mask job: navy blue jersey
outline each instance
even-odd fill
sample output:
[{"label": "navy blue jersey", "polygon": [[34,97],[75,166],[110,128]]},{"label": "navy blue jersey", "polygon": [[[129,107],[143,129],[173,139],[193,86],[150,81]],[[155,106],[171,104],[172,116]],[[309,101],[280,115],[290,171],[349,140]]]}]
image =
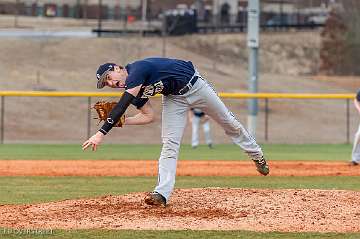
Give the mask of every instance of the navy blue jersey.
[{"label": "navy blue jersey", "polygon": [[141,89],[135,100],[131,103],[138,107],[136,108],[141,108],[147,101],[149,97],[158,94],[168,95],[170,94],[177,95],[182,88],[187,84],[194,74],[195,70],[192,62],[174,59],[164,58],[147,58],[132,63],[125,66],[128,74],[125,84],[126,89],[130,89],[140,85],[142,85]]},{"label": "navy blue jersey", "polygon": [[359,90],[356,95],[356,98],[359,103],[360,101],[360,90]]}]

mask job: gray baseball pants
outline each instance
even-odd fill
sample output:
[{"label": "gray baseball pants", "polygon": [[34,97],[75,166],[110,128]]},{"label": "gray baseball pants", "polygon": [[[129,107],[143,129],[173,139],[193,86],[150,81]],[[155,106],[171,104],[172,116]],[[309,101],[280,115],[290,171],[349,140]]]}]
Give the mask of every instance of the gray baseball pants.
[{"label": "gray baseball pants", "polygon": [[162,117],[162,141],[163,145],[158,165],[158,183],[154,190],[164,196],[167,202],[174,188],[175,182],[177,162],[180,145],[187,120],[187,113],[191,107],[201,109],[215,121],[221,125],[227,135],[230,136],[234,143],[238,145],[246,153],[253,159],[257,159],[262,157],[263,153],[260,147],[252,136],[247,132],[243,126],[234,116],[223,103],[209,83],[200,76],[191,89],[183,95],[173,95],[163,96],[162,102],[163,106]]}]

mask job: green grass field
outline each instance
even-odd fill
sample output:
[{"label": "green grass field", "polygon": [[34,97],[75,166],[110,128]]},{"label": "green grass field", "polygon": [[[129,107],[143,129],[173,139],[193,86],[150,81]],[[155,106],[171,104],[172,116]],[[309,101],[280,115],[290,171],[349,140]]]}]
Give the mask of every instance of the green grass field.
[{"label": "green grass field", "polygon": [[[88,198],[103,195],[117,195],[135,192],[152,190],[156,182],[156,177],[0,177],[0,204],[19,204],[36,203],[79,198]],[[27,234],[22,231],[18,232],[7,229],[0,229],[0,238],[237,238],[264,239],[293,238],[297,239],[312,238],[360,238],[360,233],[281,233],[277,232],[265,233],[242,231],[160,231],[118,230],[55,230],[50,234]],[[107,159],[113,160],[130,159],[134,160],[138,159],[149,160],[157,159],[161,149],[160,145],[102,145],[97,153],[82,151],[80,145],[0,145],[0,159],[82,159],[86,160]],[[302,188],[360,190],[360,177],[348,177],[344,176],[330,177],[255,177],[177,177],[176,188],[213,187],[258,188],[271,188],[275,189]],[[346,161],[350,159],[351,145],[263,145],[264,152],[270,160],[311,160]],[[180,160],[213,160],[218,159],[229,160],[246,159],[245,155],[239,152],[239,148],[233,145],[217,145],[213,151],[204,147],[194,150],[186,145],[182,147]]]},{"label": "green grass field", "polygon": [[[8,144],[0,146],[0,159],[4,160],[9,159],[37,159],[41,160],[46,159],[65,159],[74,160],[78,159],[85,160],[120,160],[124,159],[135,160],[157,160],[161,149],[161,145],[112,145],[106,144],[100,146],[98,151],[94,153],[90,150],[83,152],[80,145],[51,145]],[[348,144],[333,144],[335,145],[321,144],[289,145],[278,144],[262,145],[264,153],[269,160],[305,160],[328,161],[345,161],[350,160],[352,146]],[[221,145],[215,145],[214,149],[210,150],[205,146],[201,146],[197,149],[193,149],[188,145],[182,145],[179,160],[246,160],[247,156],[243,153],[237,145],[223,144]]]},{"label": "green grass field", "polygon": [[[35,203],[77,198],[91,197],[110,194],[115,195],[126,194],[132,192],[148,191],[152,190],[157,181],[157,177],[48,177],[39,176],[35,177],[0,177],[0,204],[18,204]],[[184,176],[182,177],[177,177],[176,188],[183,188],[223,187],[238,188],[261,188],[284,189],[329,189],[360,190],[360,177],[344,176],[333,177],[329,176],[325,177],[259,177],[255,176],[241,177],[196,177]]]},{"label": "green grass field", "polygon": [[[51,234],[26,235],[6,234],[8,230],[0,228],[0,237],[8,239],[13,238],[23,238],[27,239],[40,238],[63,239],[74,238],[74,239],[87,238],[94,238],[99,239],[108,238],[131,239],[154,239],[152,238],[161,239],[198,239],[202,238],[207,239],[262,239],[266,238],[277,239],[351,239],[359,239],[360,234],[356,233],[350,233],[346,234],[338,233],[289,233],[271,232],[261,233],[245,231],[192,231],[188,230],[180,231],[151,231],[143,230],[145,231],[125,230],[73,230],[69,231],[63,230],[56,230],[51,232]],[[1,231],[4,231],[2,235]]]},{"label": "green grass field", "polygon": [[131,239],[137,238],[146,239],[154,239],[152,238],[161,239],[198,239],[202,238],[207,239],[262,239],[266,238],[275,239],[350,239],[359,239],[360,234],[356,233],[350,233],[346,234],[338,233],[290,233],[270,232],[262,233],[246,231],[192,231],[188,230],[180,231],[150,231],[146,230],[142,231],[128,230],[73,230],[69,231],[63,230],[56,230],[52,231],[48,234],[19,234],[23,231],[18,232],[18,234],[9,232],[5,229],[0,229],[0,238],[10,239],[13,238],[31,239],[36,238],[66,239],[71,238],[77,239],[84,238],[94,238],[99,239],[108,238]]}]

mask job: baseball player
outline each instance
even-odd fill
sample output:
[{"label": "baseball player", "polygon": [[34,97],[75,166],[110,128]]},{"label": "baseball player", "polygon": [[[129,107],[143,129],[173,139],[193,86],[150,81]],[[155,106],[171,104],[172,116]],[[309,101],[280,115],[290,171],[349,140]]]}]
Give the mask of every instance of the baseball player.
[{"label": "baseball player", "polygon": [[[360,161],[360,124],[359,127],[355,135],[354,140],[352,154],[352,159],[350,163],[350,165],[356,166],[359,165]],[[356,97],[354,100],[354,105],[360,115],[360,90],[359,90],[356,95]]]},{"label": "baseball player", "polygon": [[106,86],[113,88],[124,88],[125,90],[118,103],[112,110],[100,130],[82,144],[83,151],[90,147],[95,151],[106,135],[123,115],[131,103],[140,111],[137,115],[125,119],[124,125],[139,125],[151,123],[154,118],[154,112],[149,97],[159,94],[163,94],[162,101],[162,148],[158,164],[158,183],[154,190],[145,197],[145,204],[152,205],[166,206],[175,185],[176,168],[180,145],[187,119],[187,113],[191,107],[199,108],[221,125],[227,135],[253,160],[258,171],[263,175],[269,174],[269,168],[263,154],[262,150],[253,137],[247,132],[243,126],[227,108],[207,81],[203,78],[190,61],[164,58],[146,58],[129,64],[124,67],[113,63],[106,63],[100,66],[97,71],[97,89]]},{"label": "baseball player", "polygon": [[195,108],[191,108],[189,112],[189,121],[191,122],[192,126],[192,148],[196,148],[199,144],[199,131],[200,125],[201,123],[204,133],[205,137],[205,141],[209,148],[213,148],[210,129],[210,125],[209,118],[201,109]]}]

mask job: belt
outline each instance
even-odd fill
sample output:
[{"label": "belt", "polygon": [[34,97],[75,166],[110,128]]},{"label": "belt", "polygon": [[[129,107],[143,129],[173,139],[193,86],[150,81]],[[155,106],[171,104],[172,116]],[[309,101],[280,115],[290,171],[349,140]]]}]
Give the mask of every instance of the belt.
[{"label": "belt", "polygon": [[188,92],[196,82],[199,77],[200,76],[194,75],[196,76],[193,76],[189,82],[181,89],[179,91],[179,95],[182,95]]}]

